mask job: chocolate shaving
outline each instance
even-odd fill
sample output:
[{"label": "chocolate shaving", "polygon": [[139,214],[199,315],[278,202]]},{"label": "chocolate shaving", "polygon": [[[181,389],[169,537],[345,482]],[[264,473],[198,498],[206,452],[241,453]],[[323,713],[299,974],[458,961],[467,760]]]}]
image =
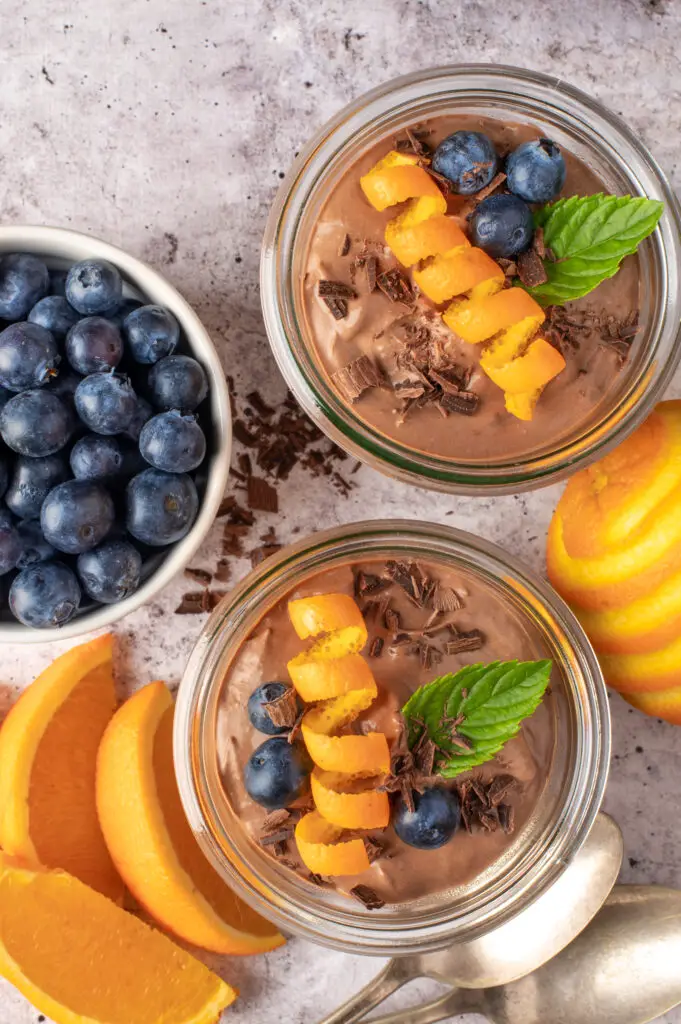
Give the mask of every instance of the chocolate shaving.
[{"label": "chocolate shaving", "polygon": [[457,394],[445,394],[440,400],[439,404],[441,408],[447,412],[451,412],[468,416],[473,415],[478,409],[480,402],[480,397],[476,393],[469,391],[461,391]]},{"label": "chocolate shaving", "polygon": [[263,704],[263,708],[274,725],[278,727],[287,728],[292,728],[295,723],[299,713],[296,691],[292,687],[288,687],[281,696],[272,701]]},{"label": "chocolate shaving", "polygon": [[255,447],[257,443],[257,439],[256,435],[252,433],[241,419],[238,418],[233,421],[233,434],[235,439],[247,447]]},{"label": "chocolate shaving", "polygon": [[226,583],[230,581],[232,576],[232,569],[230,563],[224,559],[220,559],[217,564],[214,577],[217,582]]},{"label": "chocolate shaving", "polygon": [[[469,217],[477,205],[497,190],[506,181],[506,174],[503,172],[498,172],[489,184],[485,186],[468,198],[466,203],[459,213],[463,217]],[[476,165],[472,170],[466,173],[471,177],[474,176],[476,172],[475,168],[485,168],[490,165],[486,163]]]},{"label": "chocolate shaving", "polygon": [[414,563],[409,563],[393,560],[387,560],[385,568],[385,575],[404,590],[407,594],[418,606],[422,608],[423,592],[420,569]]},{"label": "chocolate shaving", "polygon": [[498,807],[498,818],[503,831],[508,835],[513,834],[515,827],[515,810],[513,806],[503,804]]},{"label": "chocolate shaving", "polygon": [[512,833],[514,826],[514,808],[502,802],[508,791],[518,783],[510,775],[500,775],[488,782],[478,778],[469,778],[460,782],[457,786],[460,800],[462,819],[467,832],[471,833],[476,827],[489,832],[497,831],[500,827],[508,834]]},{"label": "chocolate shaving", "polygon": [[295,721],[288,734],[288,741],[291,745],[296,740],[300,730],[303,718],[305,714],[305,708],[299,712],[299,713]]},{"label": "chocolate shaving", "polygon": [[364,836],[363,840],[370,864],[372,864],[385,855],[385,848],[382,844],[372,837]]},{"label": "chocolate shaving", "polygon": [[259,416],[266,419],[272,417],[276,410],[268,404],[257,391],[254,390],[247,394],[246,401],[251,404]]},{"label": "chocolate shaving", "polygon": [[438,582],[435,586],[430,599],[430,603],[435,610],[443,612],[449,612],[459,610],[463,607],[463,603],[454,589]]},{"label": "chocolate shaving", "polygon": [[247,494],[249,507],[254,510],[258,510],[271,513],[278,513],[278,497],[276,489],[264,478],[250,475],[247,481]]},{"label": "chocolate shaving", "polygon": [[280,844],[288,842],[292,837],[294,833],[293,825],[289,828],[282,829],[260,837],[259,842],[262,847],[270,846],[276,846]]},{"label": "chocolate shaving", "polygon": [[369,910],[378,910],[385,906],[385,901],[378,896],[375,891],[368,886],[361,884],[354,887],[350,890],[350,894],[365,906]]},{"label": "chocolate shaving", "polygon": [[257,546],[250,551],[251,566],[254,568],[260,564],[266,559],[281,550],[282,545],[280,543],[272,542]]},{"label": "chocolate shaving", "polygon": [[212,582],[212,574],[204,569],[188,567],[184,569],[184,574],[189,578],[202,585],[207,586]]},{"label": "chocolate shaving", "polygon": [[424,141],[428,133],[414,129],[406,128],[405,133],[406,138],[397,138],[395,144],[396,151],[411,153],[422,158],[427,158],[430,154],[430,148]]},{"label": "chocolate shaving", "polygon": [[381,656],[383,650],[384,644],[384,640],[381,636],[376,636],[373,640],[370,647],[369,652],[370,657],[377,658]]},{"label": "chocolate shaving", "polygon": [[518,275],[518,270],[517,263],[513,260],[498,257],[497,262],[504,271],[506,277],[511,278]]},{"label": "chocolate shaving", "polygon": [[532,247],[541,260],[545,259],[547,252],[544,239],[544,231],[542,227],[537,227],[534,232]]},{"label": "chocolate shaving", "polygon": [[533,248],[519,254],[517,258],[517,270],[519,279],[524,286],[528,288],[532,288],[548,282],[548,275],[543,262],[537,251]]},{"label": "chocolate shaving", "polygon": [[361,569],[355,576],[355,596],[360,599],[374,593],[378,593],[386,587],[390,585],[389,581],[377,575],[364,573]]},{"label": "chocolate shaving", "polygon": [[343,298],[348,299],[356,297],[356,293],[352,287],[342,282],[326,280],[320,280],[318,283],[318,295],[322,298]]},{"label": "chocolate shaving", "polygon": [[235,524],[227,523],[223,530],[222,553],[234,556],[239,558],[243,553],[243,538],[247,535],[250,530],[250,526],[245,524]]},{"label": "chocolate shaving", "polygon": [[225,595],[226,591],[212,591],[204,588],[204,590],[195,592],[190,592],[183,595],[180,605],[175,609],[175,613],[183,615],[190,614],[202,614],[210,612],[216,607]]},{"label": "chocolate shaving", "polygon": [[346,233],[339,249],[339,256],[342,257],[347,256],[349,252],[351,247],[351,240],[350,235]]},{"label": "chocolate shaving", "polygon": [[309,872],[306,877],[308,881],[315,885],[319,886],[323,886],[327,884],[321,875],[313,872]]},{"label": "chocolate shaving", "polygon": [[416,766],[420,774],[426,777],[430,777],[433,774],[437,749],[435,744],[424,731],[414,752],[414,758]]},{"label": "chocolate shaving", "polygon": [[451,181],[443,175],[433,169],[429,166],[424,168],[427,172],[439,186],[442,190],[445,196],[452,192],[453,190]]},{"label": "chocolate shaving", "polygon": [[264,834],[269,834],[278,830],[291,818],[291,814],[289,810],[285,809],[278,809],[269,813],[262,822],[261,831]]},{"label": "chocolate shaving", "polygon": [[321,297],[336,321],[346,318],[348,311],[348,303],[346,299],[326,295]]},{"label": "chocolate shaving", "polygon": [[516,779],[510,775],[497,775],[489,785],[486,794],[486,798],[489,806],[496,807],[503,802],[506,796],[516,785]]},{"label": "chocolate shaving", "polygon": [[397,611],[389,607],[388,607],[385,612],[384,620],[386,629],[395,636],[400,631],[400,617]]},{"label": "chocolate shaving", "polygon": [[368,389],[381,386],[383,378],[376,366],[368,356],[362,355],[332,374],[332,380],[342,390],[349,401],[354,402]]},{"label": "chocolate shaving", "polygon": [[446,653],[450,655],[466,652],[476,651],[482,647],[485,641],[485,637],[479,629],[474,629],[466,632],[459,632],[455,633],[445,646]]},{"label": "chocolate shaving", "polygon": [[415,296],[410,283],[403,273],[398,268],[393,268],[378,275],[376,281],[377,285],[391,301],[396,303],[400,302],[409,305],[413,303]]},{"label": "chocolate shaving", "polygon": [[431,383],[438,385],[445,394],[456,395],[460,393],[463,389],[462,385],[464,381],[463,376],[464,372],[459,367],[445,371],[436,371],[430,366],[427,371],[427,376]]}]

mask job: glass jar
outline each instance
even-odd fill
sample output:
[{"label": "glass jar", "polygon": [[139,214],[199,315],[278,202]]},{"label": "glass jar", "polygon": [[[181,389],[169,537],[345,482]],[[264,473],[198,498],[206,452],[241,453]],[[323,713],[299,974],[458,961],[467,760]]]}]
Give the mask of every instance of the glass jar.
[{"label": "glass jar", "polygon": [[[354,101],[323,127],[299,155],[278,192],[268,220],[262,253],[260,282],[263,313],[270,343],[281,371],[300,404],[323,431],[348,453],[389,475],[425,487],[456,493],[488,494],[526,490],[564,478],[622,441],[647,415],[668,384],[681,354],[679,325],[681,318],[681,209],[665,177],[645,147],[620,118],[587,95],[556,78],[526,70],[494,65],[459,65],[422,71],[388,82]],[[661,199],[666,207],[657,231],[639,247],[640,287],[640,329],[626,364],[590,416],[559,442],[524,455],[473,462],[458,461],[417,451],[373,427],[339,396],[305,336],[302,287],[309,240],[324,204],[342,175],[372,146],[423,120],[442,115],[470,115],[531,125],[566,148],[598,174],[606,191]]]},{"label": "glass jar", "polygon": [[[439,948],[482,935],[528,906],[559,877],[588,836],[602,801],[609,765],[610,723],[608,702],[598,662],[575,617],[547,583],[527,571],[499,548],[468,533],[442,526],[412,521],[379,521],[352,524],[317,534],[281,551],[250,573],[213,612],[191,656],[179,690],[175,721],[175,761],[180,791],[189,822],[203,850],[217,870],[242,898],[285,931],[349,952],[396,955]],[[317,572],[372,558],[431,561],[484,583],[540,635],[564,682],[553,690],[555,751],[548,779],[533,815],[503,856],[465,887],[371,912],[329,888],[318,888],[282,865],[254,842],[231,805],[220,776],[217,743],[217,724],[224,684],[236,654],[265,614],[292,590]]]}]

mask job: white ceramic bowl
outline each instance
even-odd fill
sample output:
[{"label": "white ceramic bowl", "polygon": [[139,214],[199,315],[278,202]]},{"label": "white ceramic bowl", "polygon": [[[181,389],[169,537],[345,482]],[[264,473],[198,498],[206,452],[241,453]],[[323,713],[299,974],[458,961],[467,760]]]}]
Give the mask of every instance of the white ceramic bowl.
[{"label": "white ceramic bowl", "polygon": [[37,643],[72,638],[112,624],[151,599],[180,571],[188,564],[213,523],[224,492],[229,472],[232,441],[231,411],[225,375],[210,337],[194,311],[175,288],[160,274],[143,262],[105,241],[66,228],[19,226],[0,227],[0,254],[12,252],[29,252],[43,258],[50,269],[67,268],[73,263],[88,258],[102,258],[116,265],[123,278],[125,292],[137,293],[148,302],[167,307],[179,321],[186,346],[205,369],[208,377],[212,436],[209,440],[206,480],[196,521],[187,536],[169,549],[159,565],[133,595],[118,603],[86,610],[58,629],[33,629],[14,621],[0,621],[0,642]]}]

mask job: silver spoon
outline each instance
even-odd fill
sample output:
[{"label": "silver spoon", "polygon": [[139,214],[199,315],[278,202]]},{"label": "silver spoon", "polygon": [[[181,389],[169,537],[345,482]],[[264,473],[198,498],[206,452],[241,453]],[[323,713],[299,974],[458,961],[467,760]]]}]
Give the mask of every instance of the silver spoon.
[{"label": "silver spoon", "polygon": [[429,1004],[372,1019],[371,1024],[434,1024],[455,1014],[474,1013],[483,1015],[494,1024],[647,1024],[681,1002],[681,891],[653,886],[616,886],[606,904],[581,934],[556,957],[533,973],[508,985],[482,990],[455,990]]},{"label": "silver spoon", "polygon": [[485,988],[507,984],[530,973],[553,957],[580,933],[600,908],[614,885],[621,865],[623,850],[621,833],[614,821],[605,814],[599,814],[590,833],[581,849],[556,882],[523,911],[497,928],[478,938],[457,944],[441,951],[392,959],[374,980],[320,1024],[353,1024],[404,984],[418,977],[425,976],[466,988]]}]

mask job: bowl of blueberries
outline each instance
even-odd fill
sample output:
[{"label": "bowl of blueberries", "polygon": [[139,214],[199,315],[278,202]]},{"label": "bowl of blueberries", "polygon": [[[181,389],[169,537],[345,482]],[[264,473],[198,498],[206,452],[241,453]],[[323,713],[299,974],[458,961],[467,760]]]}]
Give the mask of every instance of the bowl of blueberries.
[{"label": "bowl of blueberries", "polygon": [[168,281],[144,263],[106,242],[62,228],[0,227],[0,640],[24,642],[69,638],[108,625],[152,598],[188,563],[211,526],[224,493],[231,453],[231,415],[225,376],[211,339],[194,311]]}]

